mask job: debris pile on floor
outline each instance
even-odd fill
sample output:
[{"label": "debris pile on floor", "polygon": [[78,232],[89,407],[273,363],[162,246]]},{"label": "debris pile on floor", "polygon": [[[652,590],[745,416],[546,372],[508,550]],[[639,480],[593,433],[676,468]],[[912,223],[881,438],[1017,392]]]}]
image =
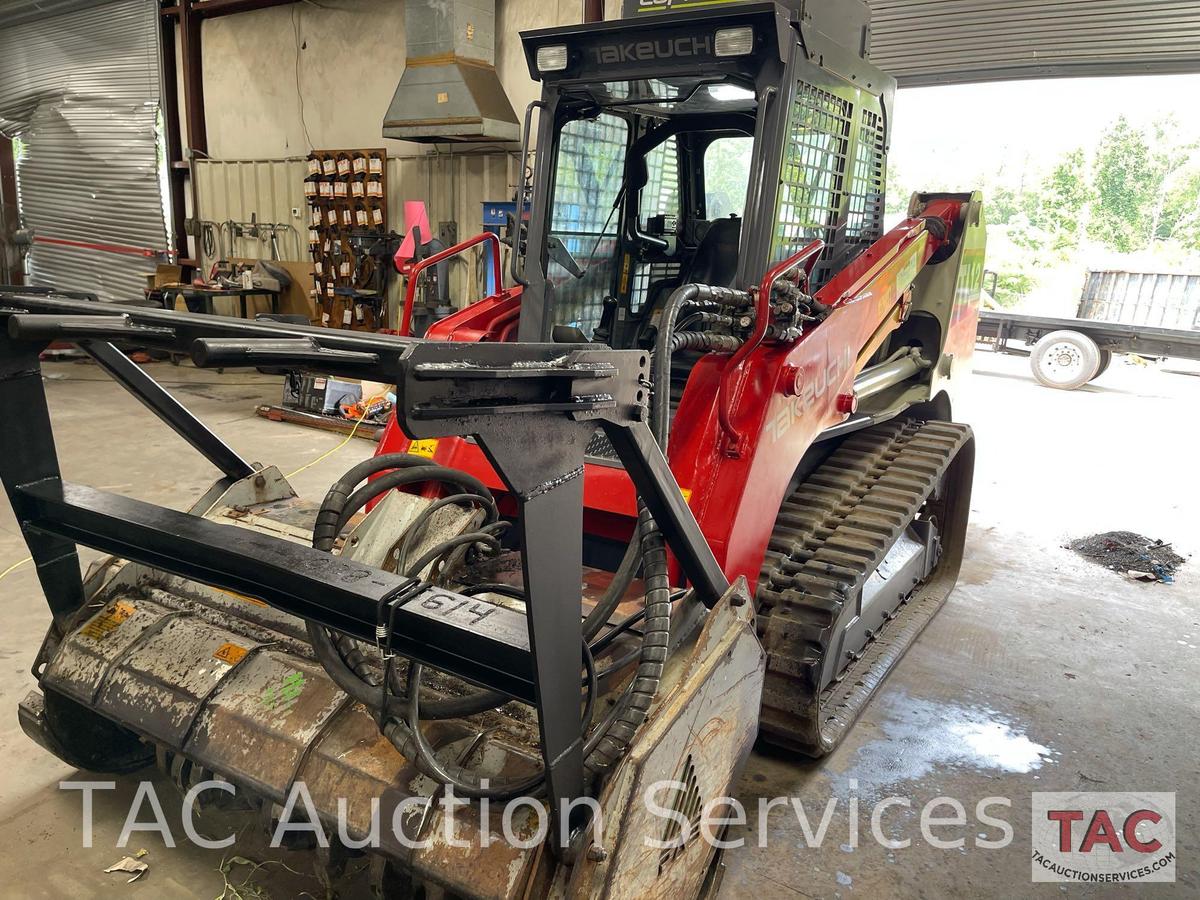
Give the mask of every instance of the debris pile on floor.
[{"label": "debris pile on floor", "polygon": [[1175,570],[1186,560],[1171,548],[1171,544],[1127,531],[1112,531],[1098,534],[1072,541],[1066,546],[1084,557],[1136,580],[1173,583]]},{"label": "debris pile on floor", "polygon": [[140,848],[134,856],[127,856],[103,871],[107,874],[115,872],[133,874],[126,883],[133,883],[143,876],[149,868],[149,864],[141,861],[142,857],[146,856],[148,851]]}]

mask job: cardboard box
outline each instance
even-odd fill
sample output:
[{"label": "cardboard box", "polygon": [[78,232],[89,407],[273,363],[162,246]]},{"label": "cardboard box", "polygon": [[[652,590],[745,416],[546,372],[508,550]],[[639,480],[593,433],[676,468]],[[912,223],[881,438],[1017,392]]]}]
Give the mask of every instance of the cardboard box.
[{"label": "cardboard box", "polygon": [[[300,379],[296,407],[304,411],[321,414],[338,413],[339,404],[356,402],[362,398],[361,384],[323,376],[304,374]],[[288,407],[288,391],[285,385],[284,405]]]},{"label": "cardboard box", "polygon": [[146,274],[146,291],[156,290],[166,286],[181,284],[182,272],[182,267],[177,265],[159,264],[153,274]]}]

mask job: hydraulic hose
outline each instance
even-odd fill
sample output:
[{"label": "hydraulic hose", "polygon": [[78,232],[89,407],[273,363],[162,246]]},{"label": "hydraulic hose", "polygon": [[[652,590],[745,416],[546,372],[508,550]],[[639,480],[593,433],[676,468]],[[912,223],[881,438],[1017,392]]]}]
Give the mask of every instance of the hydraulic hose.
[{"label": "hydraulic hose", "polygon": [[[359,463],[329,489],[314,525],[313,545],[319,549],[331,550],[338,535],[351,516],[373,499],[398,486],[426,481],[448,482],[489,501],[489,522],[496,520],[497,512],[489,490],[477,479],[461,471],[433,464],[427,459],[407,454],[388,454]],[[364,478],[389,469],[394,469],[358,489],[353,490]]]},{"label": "hydraulic hose", "polygon": [[[338,535],[355,511],[398,485],[431,481],[449,482],[477,496],[487,511],[489,520],[498,516],[490,491],[478,480],[460,471],[431,464],[428,459],[408,454],[387,454],[361,462],[352,468],[330,488],[318,514],[313,535],[313,547],[330,553]],[[354,638],[333,632],[310,622],[307,626],[307,634],[319,661],[337,684],[348,694],[374,711],[381,721],[392,713],[392,704],[383,705],[378,679]],[[509,698],[494,692],[480,692],[464,697],[430,701],[425,710],[430,717],[448,718],[474,714],[503,704]],[[355,491],[356,486],[364,479],[388,469],[395,469]],[[398,715],[402,707],[396,705],[395,711]]]},{"label": "hydraulic hose", "polygon": [[[332,485],[323,500],[314,525],[313,545],[319,549],[330,550],[337,535],[336,527],[347,499],[359,483],[371,475],[389,468],[409,468],[429,465],[429,460],[409,454],[397,453],[370,458],[354,466]],[[327,540],[329,546],[322,546]]]},{"label": "hydraulic hose", "polygon": [[[640,504],[637,530],[610,584],[582,626],[586,695],[582,726],[586,767],[593,775],[607,771],[622,757],[647,714],[662,677],[669,641],[671,599],[664,540],[644,504]],[[312,544],[330,553],[352,515],[372,500],[397,487],[425,482],[443,483],[459,492],[432,502],[408,528],[401,546],[398,571],[415,576],[432,564],[436,570],[477,544],[499,545],[495,532],[503,525],[489,490],[473,477],[408,454],[389,454],[359,463],[331,487],[319,512]],[[355,640],[310,622],[306,630],[318,661],[342,690],[372,711],[385,735],[405,754],[420,761],[423,769],[467,796],[500,799],[526,795],[544,785],[544,772],[521,779],[495,780],[485,788],[480,777],[465,768],[438,760],[422,731],[421,720],[470,716],[505,704],[510,698],[495,691],[478,691],[462,696],[423,701],[421,695],[422,665],[412,662],[405,683],[390,662],[385,668],[384,687]],[[600,684],[590,643],[607,622],[638,571],[640,562],[646,583],[645,623],[635,676],[603,721],[588,733]],[[410,563],[408,556],[436,510],[454,502],[478,502],[489,521],[477,530],[440,543]],[[467,591],[474,594],[485,588],[524,600],[524,591],[504,585],[481,585]],[[633,660],[630,653],[602,674],[607,679]],[[628,618],[601,646],[607,647],[614,635],[632,623]],[[359,488],[358,483],[381,472],[385,473]]]},{"label": "hydraulic hose", "polygon": [[433,514],[443,507],[457,504],[482,502],[484,498],[472,493],[457,493],[437,500],[430,504],[422,516],[409,527],[402,540],[395,571],[402,572],[409,572],[407,560],[419,537],[423,537],[429,525],[432,521]]},{"label": "hydraulic hose", "polygon": [[733,352],[743,344],[743,340],[733,335],[702,331],[681,331],[675,333],[671,338],[668,346],[672,353],[681,350],[701,350],[715,352]]},{"label": "hydraulic hose", "polygon": [[667,448],[667,437],[669,429],[671,339],[679,312],[685,304],[691,303],[695,304],[700,297],[701,285],[689,284],[677,288],[669,297],[662,311],[655,338],[652,379],[653,383],[651,421],[651,427],[664,454]]},{"label": "hydraulic hose", "polygon": [[638,669],[629,687],[610,713],[611,725],[597,730],[598,742],[585,761],[588,770],[595,774],[606,772],[622,758],[639,727],[643,724],[660,682],[665,665],[670,635],[671,596],[664,538],[643,502],[639,501],[639,530],[641,537],[646,594],[645,605],[645,622]]},{"label": "hydraulic hose", "polygon": [[640,531],[640,526],[635,526],[635,532],[610,583],[594,607],[585,619],[583,625],[584,639],[591,641],[609,619],[621,601],[642,562]]},{"label": "hydraulic hose", "polygon": [[678,288],[671,294],[662,310],[655,339],[653,358],[651,427],[665,455],[670,422],[670,385],[671,359],[673,351],[672,341],[676,333],[676,323],[680,310],[687,304],[709,308],[749,303],[751,299],[749,294],[729,288],[695,284],[687,284]]},{"label": "hydraulic hose", "polygon": [[[476,773],[462,766],[437,759],[434,749],[428,742],[420,726],[421,716],[420,694],[423,665],[414,662],[409,666],[407,723],[404,728],[405,748],[412,746],[426,771],[446,784],[452,785],[458,792],[467,797],[504,801],[528,795],[544,786],[545,771],[521,779],[490,779],[486,788]],[[586,733],[591,724],[598,687],[594,659],[585,641],[582,649],[588,689],[582,719],[581,731]]]}]

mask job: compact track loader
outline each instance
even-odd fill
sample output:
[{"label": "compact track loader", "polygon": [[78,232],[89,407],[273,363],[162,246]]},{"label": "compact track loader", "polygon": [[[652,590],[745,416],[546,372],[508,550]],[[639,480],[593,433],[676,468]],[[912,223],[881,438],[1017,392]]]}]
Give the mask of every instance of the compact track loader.
[{"label": "compact track loader", "polygon": [[[466,897],[685,897],[715,890],[719,855],[704,830],[757,738],[810,757],[829,753],[953,587],[963,553],[973,462],[971,429],[952,423],[951,393],[967,375],[983,274],[984,224],[979,194],[915,194],[906,219],[884,234],[882,220],[893,81],[866,62],[867,8],[859,2],[626,2],[625,19],[523,35],[530,71],[544,90],[526,114],[525,141],[537,136],[530,205],[511,252],[512,284],[434,324],[423,339],[107,305],[48,292],[0,291],[0,471],[54,617],[33,669],[40,685],[20,706],[25,732],[65,761],[96,772],[130,772],[156,761],[187,788],[218,778],[266,809],[294,808],[298,785],[339,853],[372,851],[381,892],[404,897],[431,888]],[[376,457],[350,469],[318,504],[299,499],[276,468],[243,460],[117,349],[130,344],[189,354],[197,366],[303,370],[396,384],[397,407]],[[186,514],[62,480],[39,370],[39,352],[55,340],[73,341],[218,468],[222,477]],[[77,544],[113,554],[81,578]],[[499,286],[501,247],[484,236],[445,252],[452,255],[485,242]]]}]

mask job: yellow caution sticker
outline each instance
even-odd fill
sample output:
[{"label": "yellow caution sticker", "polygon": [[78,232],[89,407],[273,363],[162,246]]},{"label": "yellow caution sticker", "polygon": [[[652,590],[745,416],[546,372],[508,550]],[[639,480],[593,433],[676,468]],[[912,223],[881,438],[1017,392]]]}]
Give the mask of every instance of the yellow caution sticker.
[{"label": "yellow caution sticker", "polygon": [[125,601],[118,601],[88,622],[80,631],[82,635],[97,641],[102,641],[114,631],[136,611],[136,607],[132,603]]},{"label": "yellow caution sticker", "polygon": [[436,451],[438,444],[438,440],[434,439],[425,439],[411,442],[408,449],[408,453],[419,456],[432,459]]},{"label": "yellow caution sticker", "polygon": [[230,665],[235,665],[245,657],[248,651],[247,648],[228,642],[221,645],[213,654],[213,658]]},{"label": "yellow caution sticker", "polygon": [[693,494],[693,489],[689,488],[681,488],[680,490],[683,498],[685,502],[689,504]]}]

